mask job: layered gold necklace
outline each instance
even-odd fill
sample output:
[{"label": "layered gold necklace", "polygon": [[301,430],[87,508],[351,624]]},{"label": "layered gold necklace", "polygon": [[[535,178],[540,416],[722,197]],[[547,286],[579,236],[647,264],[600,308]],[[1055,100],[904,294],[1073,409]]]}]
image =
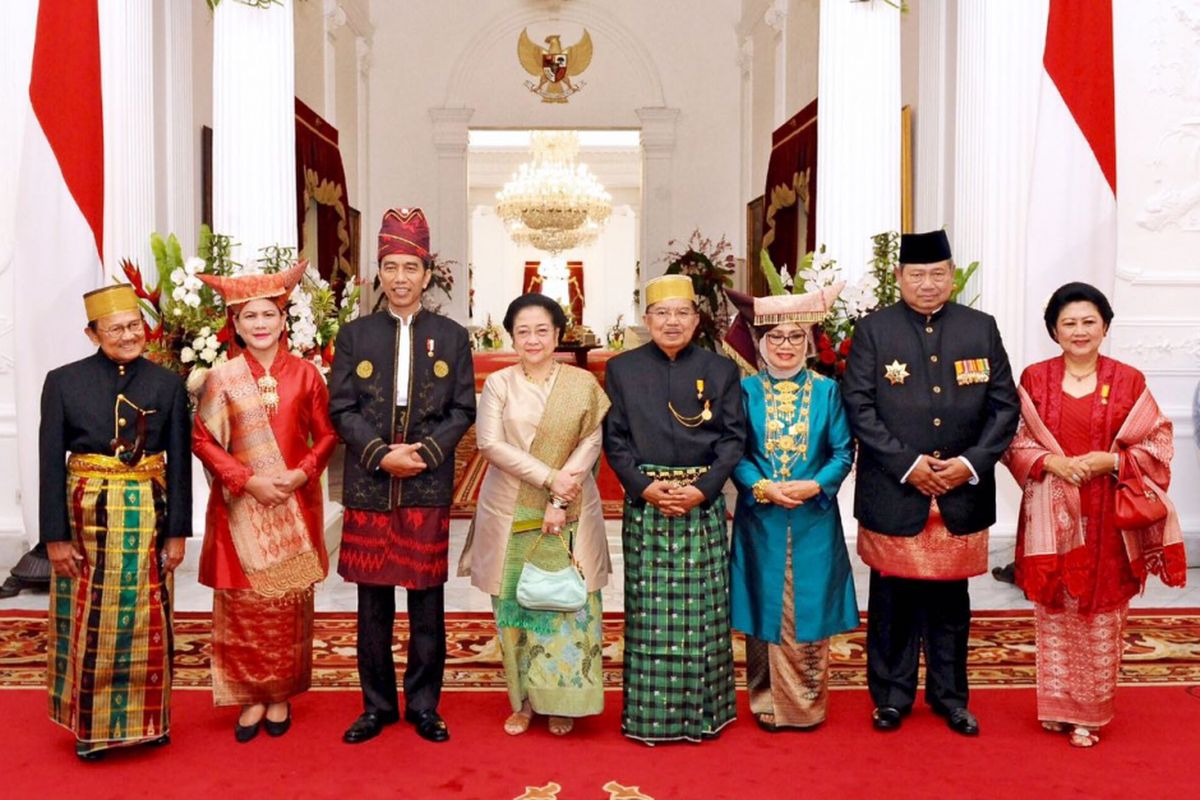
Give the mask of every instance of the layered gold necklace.
[{"label": "layered gold necklace", "polygon": [[792,380],[772,381],[765,373],[761,378],[763,386],[766,411],[766,434],[765,449],[772,468],[774,480],[789,480],[796,461],[806,461],[809,439],[809,418],[812,389],[812,378],[810,373],[805,369],[802,384]]}]

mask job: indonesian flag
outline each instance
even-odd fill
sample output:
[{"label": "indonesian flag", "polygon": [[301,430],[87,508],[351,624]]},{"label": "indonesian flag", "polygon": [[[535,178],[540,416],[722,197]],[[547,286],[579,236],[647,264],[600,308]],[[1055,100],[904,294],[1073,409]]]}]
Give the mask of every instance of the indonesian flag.
[{"label": "indonesian flag", "polygon": [[13,265],[16,296],[14,326],[20,349],[15,365],[19,468],[25,528],[32,540],[37,532],[38,464],[38,436],[41,388],[48,371],[94,351],[83,330],[87,323],[80,295],[105,283],[103,267],[104,157],[100,68],[100,44],[97,0],[41,0],[38,10],[29,89],[30,107],[22,150]]},{"label": "indonesian flag", "polygon": [[1027,232],[1025,361],[1032,363],[1058,353],[1058,349],[1045,331],[1042,314],[1050,294],[1065,282],[1082,281],[1094,285],[1111,298],[1116,270],[1116,147],[1113,54],[1112,0],[1050,0],[1035,140]]}]

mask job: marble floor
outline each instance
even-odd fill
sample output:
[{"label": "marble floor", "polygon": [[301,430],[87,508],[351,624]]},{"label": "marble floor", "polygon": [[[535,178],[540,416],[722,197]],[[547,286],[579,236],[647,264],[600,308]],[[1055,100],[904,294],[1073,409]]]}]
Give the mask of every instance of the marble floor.
[{"label": "marble floor", "polygon": [[[1156,581],[1149,585],[1144,595],[1133,600],[1132,608],[1200,608],[1200,568],[1193,567],[1189,572],[1187,586],[1182,589],[1167,588]],[[1010,585],[996,582],[989,573],[970,580],[972,608],[983,610],[1026,609],[1032,607],[1020,591]],[[176,578],[176,610],[206,611],[211,609],[211,591],[198,583],[196,570],[199,541],[189,542],[189,553]],[[619,520],[609,520],[606,524],[614,570],[608,585],[603,591],[603,606],[606,611],[620,611],[623,607],[623,573]],[[356,607],[356,588],[333,573],[317,590],[316,605],[317,611],[353,611]],[[446,587],[446,611],[490,611],[490,600],[487,595],[471,586],[468,579],[452,576]],[[48,594],[23,592],[15,598],[0,599],[0,611],[10,609],[47,610]],[[866,607],[869,570],[850,548],[860,608]],[[451,571],[462,549],[469,521],[453,520],[451,524]],[[994,538],[990,559],[993,565],[1003,565],[1011,559],[1012,540]],[[336,543],[341,537],[335,520],[326,539]],[[404,592],[399,592],[397,608],[404,609]],[[331,563],[336,564],[336,550],[331,557]],[[6,565],[0,575],[8,575]]]}]

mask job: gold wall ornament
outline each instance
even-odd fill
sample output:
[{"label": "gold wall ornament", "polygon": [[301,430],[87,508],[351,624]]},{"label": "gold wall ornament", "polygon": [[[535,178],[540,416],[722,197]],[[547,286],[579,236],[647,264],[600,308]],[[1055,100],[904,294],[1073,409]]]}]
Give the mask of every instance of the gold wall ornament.
[{"label": "gold wall ornament", "polygon": [[539,80],[536,84],[532,81],[526,81],[525,85],[532,93],[539,95],[544,103],[566,103],[569,97],[586,85],[581,81],[576,85],[570,80],[585,71],[592,61],[593,47],[589,32],[584,28],[581,39],[570,47],[564,49],[561,44],[561,35],[556,34],[545,37],[546,49],[537,45],[530,39],[526,27],[519,37],[517,48],[518,58],[524,70]]}]

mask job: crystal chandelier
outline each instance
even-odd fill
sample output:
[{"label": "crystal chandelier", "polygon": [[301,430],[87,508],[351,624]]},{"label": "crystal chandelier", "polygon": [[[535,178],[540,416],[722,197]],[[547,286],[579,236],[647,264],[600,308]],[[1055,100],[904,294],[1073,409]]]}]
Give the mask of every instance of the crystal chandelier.
[{"label": "crystal chandelier", "polygon": [[497,194],[497,212],[506,225],[513,240],[554,254],[590,243],[596,239],[612,211],[611,197],[584,163],[575,163],[579,148],[578,134],[572,131],[534,131],[532,135],[532,162],[521,164],[516,174]]}]

